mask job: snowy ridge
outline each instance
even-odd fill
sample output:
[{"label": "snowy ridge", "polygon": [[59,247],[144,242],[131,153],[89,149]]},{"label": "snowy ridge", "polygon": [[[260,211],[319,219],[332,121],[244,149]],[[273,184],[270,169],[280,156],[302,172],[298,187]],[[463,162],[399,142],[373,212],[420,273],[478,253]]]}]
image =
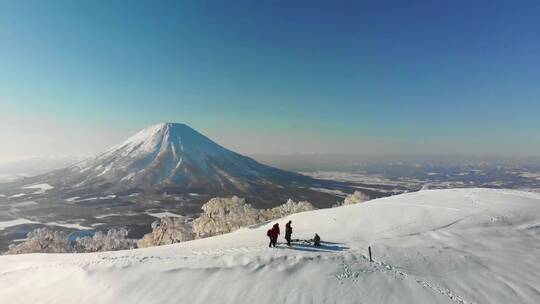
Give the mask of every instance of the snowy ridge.
[{"label": "snowy ridge", "polygon": [[[473,303],[540,303],[540,288],[538,254],[540,247],[538,225],[540,221],[540,194],[506,190],[471,189],[429,190],[395,196],[337,208],[300,213],[277,221],[283,226],[286,221],[293,220],[293,239],[311,239],[315,232],[322,236],[323,246],[316,248],[299,241],[289,248],[281,243],[276,249],[268,248],[265,233],[272,223],[243,228],[230,234],[166,246],[126,251],[86,254],[35,254],[0,257],[0,286],[0,302],[5,303],[171,303]],[[374,262],[368,262],[367,246],[373,247]]]}]

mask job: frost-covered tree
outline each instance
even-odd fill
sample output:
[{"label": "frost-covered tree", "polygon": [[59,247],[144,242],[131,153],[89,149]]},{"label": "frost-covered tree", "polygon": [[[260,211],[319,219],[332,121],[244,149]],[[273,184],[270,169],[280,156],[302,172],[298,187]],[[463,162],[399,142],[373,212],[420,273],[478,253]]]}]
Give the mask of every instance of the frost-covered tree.
[{"label": "frost-covered tree", "polygon": [[250,204],[246,204],[245,199],[234,196],[230,198],[221,198],[219,197],[213,198],[202,206],[203,214],[193,222],[193,230],[197,238],[207,237],[227,233],[235,230],[241,227],[255,224],[261,222],[264,218],[259,210],[255,209]]},{"label": "frost-covered tree", "polygon": [[61,231],[54,231],[46,227],[36,229],[27,234],[27,238],[24,242],[15,245],[11,245],[6,253],[7,254],[41,253],[56,253],[71,252],[72,250],[67,235]]},{"label": "frost-covered tree", "polygon": [[287,202],[279,206],[269,209],[264,210],[263,213],[266,220],[270,220],[287,216],[291,214],[317,209],[309,202],[307,201],[294,202],[291,198]]},{"label": "frost-covered tree", "polygon": [[138,241],[138,246],[142,248],[176,243],[194,239],[194,236],[192,224],[183,217],[165,217],[152,223],[152,232],[144,235],[142,239]]},{"label": "frost-covered tree", "polygon": [[369,196],[359,191],[356,191],[352,194],[347,195],[343,202],[339,202],[335,205],[332,207],[337,207],[347,205],[357,204],[360,203],[370,200]]},{"label": "frost-covered tree", "polygon": [[367,195],[359,191],[356,191],[352,194],[347,196],[344,201],[343,203],[344,205],[348,205],[360,203],[364,202],[370,199],[371,198]]},{"label": "frost-covered tree", "polygon": [[77,252],[89,252],[112,251],[120,250],[131,249],[135,248],[135,240],[127,238],[129,231],[123,227],[119,229],[110,229],[105,233],[101,231],[96,232],[92,237],[87,237],[77,238],[75,248]]},{"label": "frost-covered tree", "polygon": [[202,206],[204,213],[193,222],[193,230],[197,238],[207,237],[227,233],[235,230],[243,226],[247,226],[286,216],[291,214],[315,209],[312,204],[306,201],[296,202],[290,199],[284,204],[271,209],[261,210],[253,208],[251,205],[246,203],[245,199],[234,196],[230,198],[213,198]]},{"label": "frost-covered tree", "polygon": [[250,204],[247,204],[244,198],[235,196],[228,198],[217,197],[211,199],[200,208],[204,211],[200,216],[191,223],[184,218],[169,218],[165,217],[157,221],[152,224],[152,232],[145,235],[138,243],[138,247],[149,247],[170,244],[190,240],[197,238],[203,238],[231,232],[242,227],[257,224],[269,220],[286,216],[291,214],[315,209],[313,205],[307,201],[295,202],[290,199],[284,204],[271,209],[261,210],[253,208]]}]

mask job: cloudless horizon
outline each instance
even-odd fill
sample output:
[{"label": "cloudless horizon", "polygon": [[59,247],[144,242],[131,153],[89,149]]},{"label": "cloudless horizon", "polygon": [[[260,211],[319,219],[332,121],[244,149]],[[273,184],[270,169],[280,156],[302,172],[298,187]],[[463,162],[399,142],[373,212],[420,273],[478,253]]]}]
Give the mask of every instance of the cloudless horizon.
[{"label": "cloudless horizon", "polygon": [[180,122],[188,125],[228,148],[244,154],[291,154],[304,153],[365,154],[460,154],[517,156],[540,155],[540,18],[540,1],[268,1],[33,1],[0,1],[0,161],[35,156],[96,154],[124,140],[141,129],[162,122]]}]

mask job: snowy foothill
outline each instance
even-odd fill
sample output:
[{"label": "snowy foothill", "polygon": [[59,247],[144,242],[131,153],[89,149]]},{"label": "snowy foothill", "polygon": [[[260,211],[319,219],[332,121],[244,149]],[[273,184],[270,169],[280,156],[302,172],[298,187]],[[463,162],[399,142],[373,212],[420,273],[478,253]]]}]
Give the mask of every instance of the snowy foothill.
[{"label": "snowy foothill", "polygon": [[[0,303],[345,303],[540,303],[540,266],[538,262],[540,227],[540,194],[508,190],[478,189],[452,189],[448,190],[425,190],[334,208],[303,212],[274,221],[243,228],[228,234],[175,244],[141,249],[83,254],[33,254],[0,256]],[[293,228],[293,245],[287,248],[281,234],[277,248],[268,248],[267,230],[277,221],[284,231],[284,224],[291,219]],[[315,247],[303,241],[313,238],[315,232],[322,237],[321,247]],[[373,263],[368,259],[368,247],[372,247]]]},{"label": "snowy foothill", "polygon": [[38,205],[38,203],[34,201],[22,201],[20,202],[16,202],[10,203],[10,205],[12,208],[25,207],[31,206]]},{"label": "snowy foothill", "polygon": [[171,217],[180,217],[182,216],[171,212],[165,211],[163,212],[147,212],[148,215],[154,217],[158,218]]},{"label": "snowy foothill", "polygon": [[344,191],[330,189],[315,187],[310,187],[311,190],[317,191],[325,193],[333,194],[337,196],[341,196],[343,197],[347,196],[347,193],[342,192]]},{"label": "snowy foothill", "polygon": [[75,223],[59,222],[46,222],[48,223],[44,223],[44,225],[49,226],[55,226],[67,228],[71,229],[84,230],[90,230],[94,228],[84,226],[79,223]]},{"label": "snowy foothill", "polygon": [[73,199],[72,202],[85,202],[99,200],[103,200],[112,199],[116,198],[116,195],[112,194],[110,195],[103,196],[97,197],[93,197],[82,199]]},{"label": "snowy foothill", "polygon": [[123,214],[117,213],[111,213],[94,216],[94,218],[99,219],[101,219],[109,217],[120,217],[131,216],[135,216],[139,215],[139,213],[131,212],[129,213],[121,213]]},{"label": "snowy foothill", "polygon": [[79,223],[54,222],[49,222],[43,223],[22,218],[18,218],[20,219],[16,219],[4,221],[0,221],[0,230],[3,230],[9,227],[10,227],[27,224],[40,224],[52,227],[56,226],[57,227],[62,227],[71,229],[84,230],[89,230],[94,228],[84,226]]},{"label": "snowy foothill", "polygon": [[[0,231],[10,227],[19,226],[19,225],[38,224],[43,225],[51,227],[62,227],[71,229],[84,230],[89,230],[94,228],[92,228],[81,225],[82,219],[76,220],[72,220],[69,222],[56,222],[52,221],[48,222],[41,222],[33,220],[22,218],[13,218],[15,219],[4,220],[0,220]],[[32,201],[27,201],[25,202],[19,202],[11,206],[13,207],[23,207],[38,204]]]},{"label": "snowy foothill", "polygon": [[[53,189],[54,187],[48,184],[44,183],[41,184],[29,185],[20,188],[23,189],[35,189],[36,191],[30,194],[43,194],[47,191]],[[26,193],[18,193],[12,195],[8,197],[10,199],[23,197],[29,194]]]},{"label": "snowy foothill", "polygon": [[20,225],[27,224],[36,224],[37,222],[22,218],[18,218],[20,219],[15,219],[4,221],[0,221],[0,231],[6,229],[6,228]]},{"label": "snowy foothill", "polygon": [[53,189],[54,187],[48,184],[44,183],[41,184],[29,185],[22,187],[24,189],[37,189],[37,191],[31,194],[40,194],[44,193],[49,190]]}]

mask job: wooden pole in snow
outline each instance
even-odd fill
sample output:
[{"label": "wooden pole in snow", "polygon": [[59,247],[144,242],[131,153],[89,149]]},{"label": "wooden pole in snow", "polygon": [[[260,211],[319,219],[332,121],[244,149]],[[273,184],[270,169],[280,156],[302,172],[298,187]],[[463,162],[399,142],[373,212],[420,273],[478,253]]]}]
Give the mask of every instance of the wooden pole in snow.
[{"label": "wooden pole in snow", "polygon": [[373,262],[372,257],[372,255],[371,246],[368,246],[369,257],[369,261],[372,262]]}]

